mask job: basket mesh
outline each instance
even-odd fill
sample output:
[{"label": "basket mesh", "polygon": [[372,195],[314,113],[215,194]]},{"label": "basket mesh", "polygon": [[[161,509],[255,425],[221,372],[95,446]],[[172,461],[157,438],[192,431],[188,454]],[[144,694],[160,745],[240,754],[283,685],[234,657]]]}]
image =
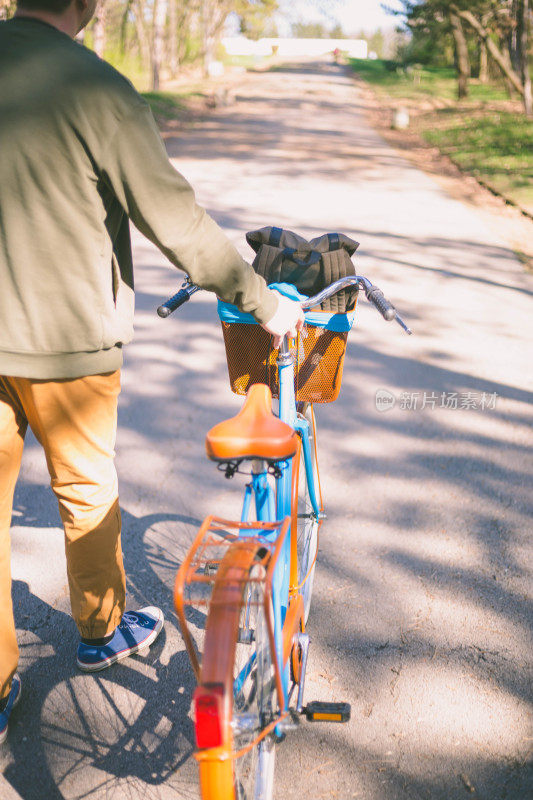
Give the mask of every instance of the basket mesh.
[{"label": "basket mesh", "polygon": [[[347,332],[335,332],[319,327],[305,325],[303,335],[299,334],[291,350],[295,360],[295,393],[297,401],[320,402],[330,402],[336,399],[340,390],[347,337]],[[272,336],[258,325],[222,322],[230,384],[233,392],[244,395],[252,384],[265,383],[269,386],[274,397],[279,397],[279,385],[277,361],[279,350],[272,348]]]}]

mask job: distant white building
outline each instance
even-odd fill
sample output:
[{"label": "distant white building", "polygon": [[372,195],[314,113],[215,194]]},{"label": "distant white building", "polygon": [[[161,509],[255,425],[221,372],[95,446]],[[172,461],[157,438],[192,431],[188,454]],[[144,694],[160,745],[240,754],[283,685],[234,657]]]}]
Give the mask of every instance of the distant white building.
[{"label": "distant white building", "polygon": [[229,36],[222,39],[222,43],[228,55],[241,56],[255,56],[259,57],[268,56],[276,53],[281,56],[294,57],[317,57],[325,55],[336,49],[346,53],[351,57],[358,58],[368,58],[368,48],[366,40],[354,39],[274,38],[264,38],[254,41],[242,36]]}]

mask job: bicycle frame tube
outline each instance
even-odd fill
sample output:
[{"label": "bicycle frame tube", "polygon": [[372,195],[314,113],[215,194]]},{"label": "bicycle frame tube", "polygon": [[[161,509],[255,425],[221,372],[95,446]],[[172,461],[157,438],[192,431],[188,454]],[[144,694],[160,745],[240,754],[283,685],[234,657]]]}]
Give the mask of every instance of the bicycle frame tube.
[{"label": "bicycle frame tube", "polygon": [[252,462],[252,486],[255,499],[256,516],[258,521],[266,521],[274,519],[275,509],[274,498],[272,490],[268,480],[267,466],[264,461],[257,459]]},{"label": "bicycle frame tube", "polygon": [[[287,536],[279,556],[272,583],[275,643],[276,647],[276,655],[282,678],[283,689],[286,705],[288,694],[288,675],[283,668],[282,645],[283,640],[282,630],[287,608],[289,580],[290,548],[290,537]],[[288,511],[280,517],[272,487],[269,482],[266,465],[263,461],[255,460],[252,465],[252,490],[254,495],[257,520],[266,522],[276,519],[281,519],[290,514],[290,490],[289,495]],[[275,483],[285,482],[287,475],[290,484],[290,462],[284,461],[277,464],[283,475]],[[246,495],[245,496],[243,513],[247,504]],[[279,499],[280,495],[279,489],[276,494]]]},{"label": "bicycle frame tube", "polygon": [[[275,495],[268,478],[267,464],[263,461],[258,459],[252,462],[251,482],[246,485],[241,518],[244,523],[248,520],[253,498],[257,520],[267,522],[275,519],[280,520],[291,516],[292,506],[292,460],[277,462],[281,474],[276,479],[276,490]],[[312,466],[313,462],[309,434],[309,423],[297,414],[294,387],[294,360],[285,337],[279,352],[279,418],[300,433],[310,501],[317,520],[319,515],[319,503],[315,493]],[[286,537],[277,561],[272,583],[274,622],[274,633],[277,659],[282,680],[285,708],[288,704],[288,697],[290,670],[288,661],[283,660],[283,628],[288,608],[289,596],[292,530],[291,535]],[[251,670],[252,664],[245,666]],[[268,532],[264,537],[269,538]]]},{"label": "bicycle frame tube", "polygon": [[[310,443],[308,422],[297,415],[294,385],[294,359],[289,348],[288,338],[285,337],[279,351],[278,369],[279,381],[279,416],[282,421],[288,424],[300,434],[310,500],[317,519],[319,515],[319,505],[314,488],[315,484],[312,469],[312,456]],[[297,535],[297,531],[292,531],[286,539],[277,564],[273,585],[275,608],[282,608],[282,625],[287,611],[290,579],[291,547],[292,537]],[[292,462],[283,462],[279,464],[281,475],[276,482],[276,519],[292,517]],[[283,643],[282,630],[276,619],[275,630],[276,648],[285,697],[285,704],[288,705],[289,664],[283,662]]]},{"label": "bicycle frame tube", "polygon": [[245,493],[243,501],[243,505],[241,515],[241,522],[247,522],[249,519],[249,514],[251,506],[252,495],[253,491],[253,483],[247,483],[245,489]]},{"label": "bicycle frame tube", "polygon": [[290,351],[288,341],[288,337],[284,337],[282,344],[279,350],[278,368],[279,374],[279,418],[295,429],[298,421],[294,390],[294,359]]},{"label": "bicycle frame tube", "polygon": [[[288,670],[283,669],[283,639],[282,630],[287,608],[289,580],[290,550],[290,537],[286,536],[278,558],[272,581],[274,635],[276,656],[282,681],[282,686],[284,697],[283,705],[286,707],[288,700]],[[277,518],[283,518],[290,514],[290,489],[288,497],[288,512],[281,517],[277,517],[276,503],[273,488],[269,482],[266,462],[256,458],[252,463],[251,483],[246,486],[241,517],[242,522],[248,521],[253,495],[257,520],[263,522],[269,522]],[[235,686],[237,690],[246,679],[248,672],[253,668],[253,660],[249,660],[237,678]],[[290,463],[285,461],[278,464],[283,476],[288,474],[290,486]],[[272,539],[277,537],[277,531],[270,532],[266,531],[261,535],[266,539]],[[242,531],[240,536],[247,536]],[[283,481],[283,477],[276,482]],[[281,493],[277,492],[278,498]]]},{"label": "bicycle frame tube", "polygon": [[[279,418],[293,428],[298,429],[298,417],[296,409],[294,386],[294,359],[290,351],[288,343],[288,337],[284,337],[282,344],[279,350],[278,368],[279,374]],[[282,519],[287,516],[291,517],[292,493],[292,462],[284,462],[279,465],[282,473],[276,482],[276,519]],[[290,541],[291,537],[287,537],[279,560],[283,566],[282,586],[283,594],[283,620],[284,620],[287,607],[290,577],[290,564],[291,552]]]},{"label": "bicycle frame tube", "polygon": [[[314,512],[318,520],[320,512],[319,502],[315,492],[315,485],[312,472],[312,456],[309,438],[309,426],[307,421],[297,415],[294,388],[294,360],[290,352],[286,336],[280,349],[280,358],[278,363],[280,395],[279,406],[279,413],[280,419],[293,427],[301,436],[305,467],[310,500]],[[282,518],[278,509],[278,519]],[[286,513],[290,514],[290,508]]]}]

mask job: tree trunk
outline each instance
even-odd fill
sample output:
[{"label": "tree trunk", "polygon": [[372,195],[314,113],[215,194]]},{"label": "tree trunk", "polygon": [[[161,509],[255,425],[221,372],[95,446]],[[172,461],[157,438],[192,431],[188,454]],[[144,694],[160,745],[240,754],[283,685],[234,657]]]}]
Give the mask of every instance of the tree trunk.
[{"label": "tree trunk", "polygon": [[480,51],[479,74],[479,78],[480,82],[484,84],[488,82],[488,57],[486,44],[482,41],[480,41]]},{"label": "tree trunk", "polygon": [[[508,42],[505,37],[500,39],[500,50],[502,57],[503,61],[507,68],[507,71],[513,70],[511,59],[510,51],[508,47]],[[509,98],[513,98],[513,85],[508,76],[504,74],[504,80]]]},{"label": "tree trunk", "polygon": [[208,0],[202,0],[202,33],[203,37],[202,60],[203,76],[208,78],[209,72],[209,64],[212,60],[211,49],[211,40],[209,28],[209,23],[210,9]]},{"label": "tree trunk", "polygon": [[509,35],[509,54],[512,66],[515,72],[520,73],[520,51],[519,32],[517,23],[519,18],[520,10],[520,0],[512,0],[509,11],[510,18],[513,22]]},{"label": "tree trunk", "polygon": [[143,0],[133,0],[134,10],[134,19],[135,25],[142,63],[145,69],[149,69],[151,62],[151,49],[149,39],[146,31],[144,13],[144,4]]},{"label": "tree trunk", "polygon": [[477,34],[481,40],[485,42],[489,53],[501,70],[503,74],[523,98],[524,94],[524,88],[519,76],[511,69],[509,56],[509,66],[506,62],[504,57],[490,36],[489,32],[470,11],[460,9],[452,5],[452,11],[471,26]]},{"label": "tree trunk", "polygon": [[93,33],[93,46],[94,52],[103,60],[105,47],[105,34],[106,12],[106,0],[98,0],[92,31]]},{"label": "tree trunk", "polygon": [[220,34],[225,21],[234,4],[231,0],[202,0],[201,13],[201,20],[203,36],[203,71],[206,78],[209,74],[209,64],[214,60],[218,38]]},{"label": "tree trunk", "polygon": [[[479,43],[479,79],[481,83],[486,84],[489,80],[489,68],[487,47],[485,41],[478,39]],[[485,14],[481,19],[481,23],[485,28],[490,18],[489,15]]]},{"label": "tree trunk", "polygon": [[152,64],[152,90],[157,91],[160,85],[160,73],[163,57],[164,33],[167,11],[167,0],[155,0],[154,8],[153,29]]},{"label": "tree trunk", "polygon": [[467,45],[460,19],[455,13],[450,12],[450,21],[454,38],[456,52],[456,56],[458,79],[458,99],[462,99],[468,96],[468,80],[470,76],[470,64]]},{"label": "tree trunk", "polygon": [[179,67],[178,46],[178,19],[177,6],[178,0],[169,0],[169,68],[171,77],[175,78],[178,72]]},{"label": "tree trunk", "polygon": [[126,51],[128,32],[128,21],[131,16],[131,12],[132,0],[127,0],[123,8],[120,24],[120,50],[123,55]]},{"label": "tree trunk", "polygon": [[524,91],[523,98],[525,114],[529,117],[533,116],[532,90],[531,83],[531,78],[528,60],[528,32],[529,10],[529,0],[520,0],[518,14],[519,12],[519,39],[520,69]]}]

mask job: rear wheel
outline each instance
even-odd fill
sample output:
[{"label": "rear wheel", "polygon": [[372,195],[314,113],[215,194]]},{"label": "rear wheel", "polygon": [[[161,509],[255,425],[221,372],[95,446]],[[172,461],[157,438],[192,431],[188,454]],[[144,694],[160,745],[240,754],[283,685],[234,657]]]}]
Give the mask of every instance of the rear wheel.
[{"label": "rear wheel", "polygon": [[[254,554],[247,542],[231,547],[219,568],[209,612],[200,683],[224,685],[229,715],[227,719],[228,731],[223,748],[225,753],[218,751],[200,751],[200,781],[203,800],[268,800],[272,799],[275,750],[273,737],[269,734],[259,742],[255,741],[277,714],[277,700],[265,600],[264,567],[260,562],[262,554],[260,547]],[[234,754],[242,752],[238,758],[227,759],[228,750]],[[229,575],[236,576],[235,582],[228,580]],[[271,601],[268,597],[268,609],[271,614]]]},{"label": "rear wheel", "polygon": [[[273,720],[276,711],[274,673],[264,602],[264,591],[262,583],[250,581],[245,588],[239,626],[239,633],[235,650],[233,677],[233,711],[232,715],[233,751],[240,751],[255,741],[265,727]],[[273,738],[268,736],[234,761],[235,800],[269,800],[272,796],[275,752]],[[261,578],[264,567],[255,564],[250,571],[250,578]]]}]

